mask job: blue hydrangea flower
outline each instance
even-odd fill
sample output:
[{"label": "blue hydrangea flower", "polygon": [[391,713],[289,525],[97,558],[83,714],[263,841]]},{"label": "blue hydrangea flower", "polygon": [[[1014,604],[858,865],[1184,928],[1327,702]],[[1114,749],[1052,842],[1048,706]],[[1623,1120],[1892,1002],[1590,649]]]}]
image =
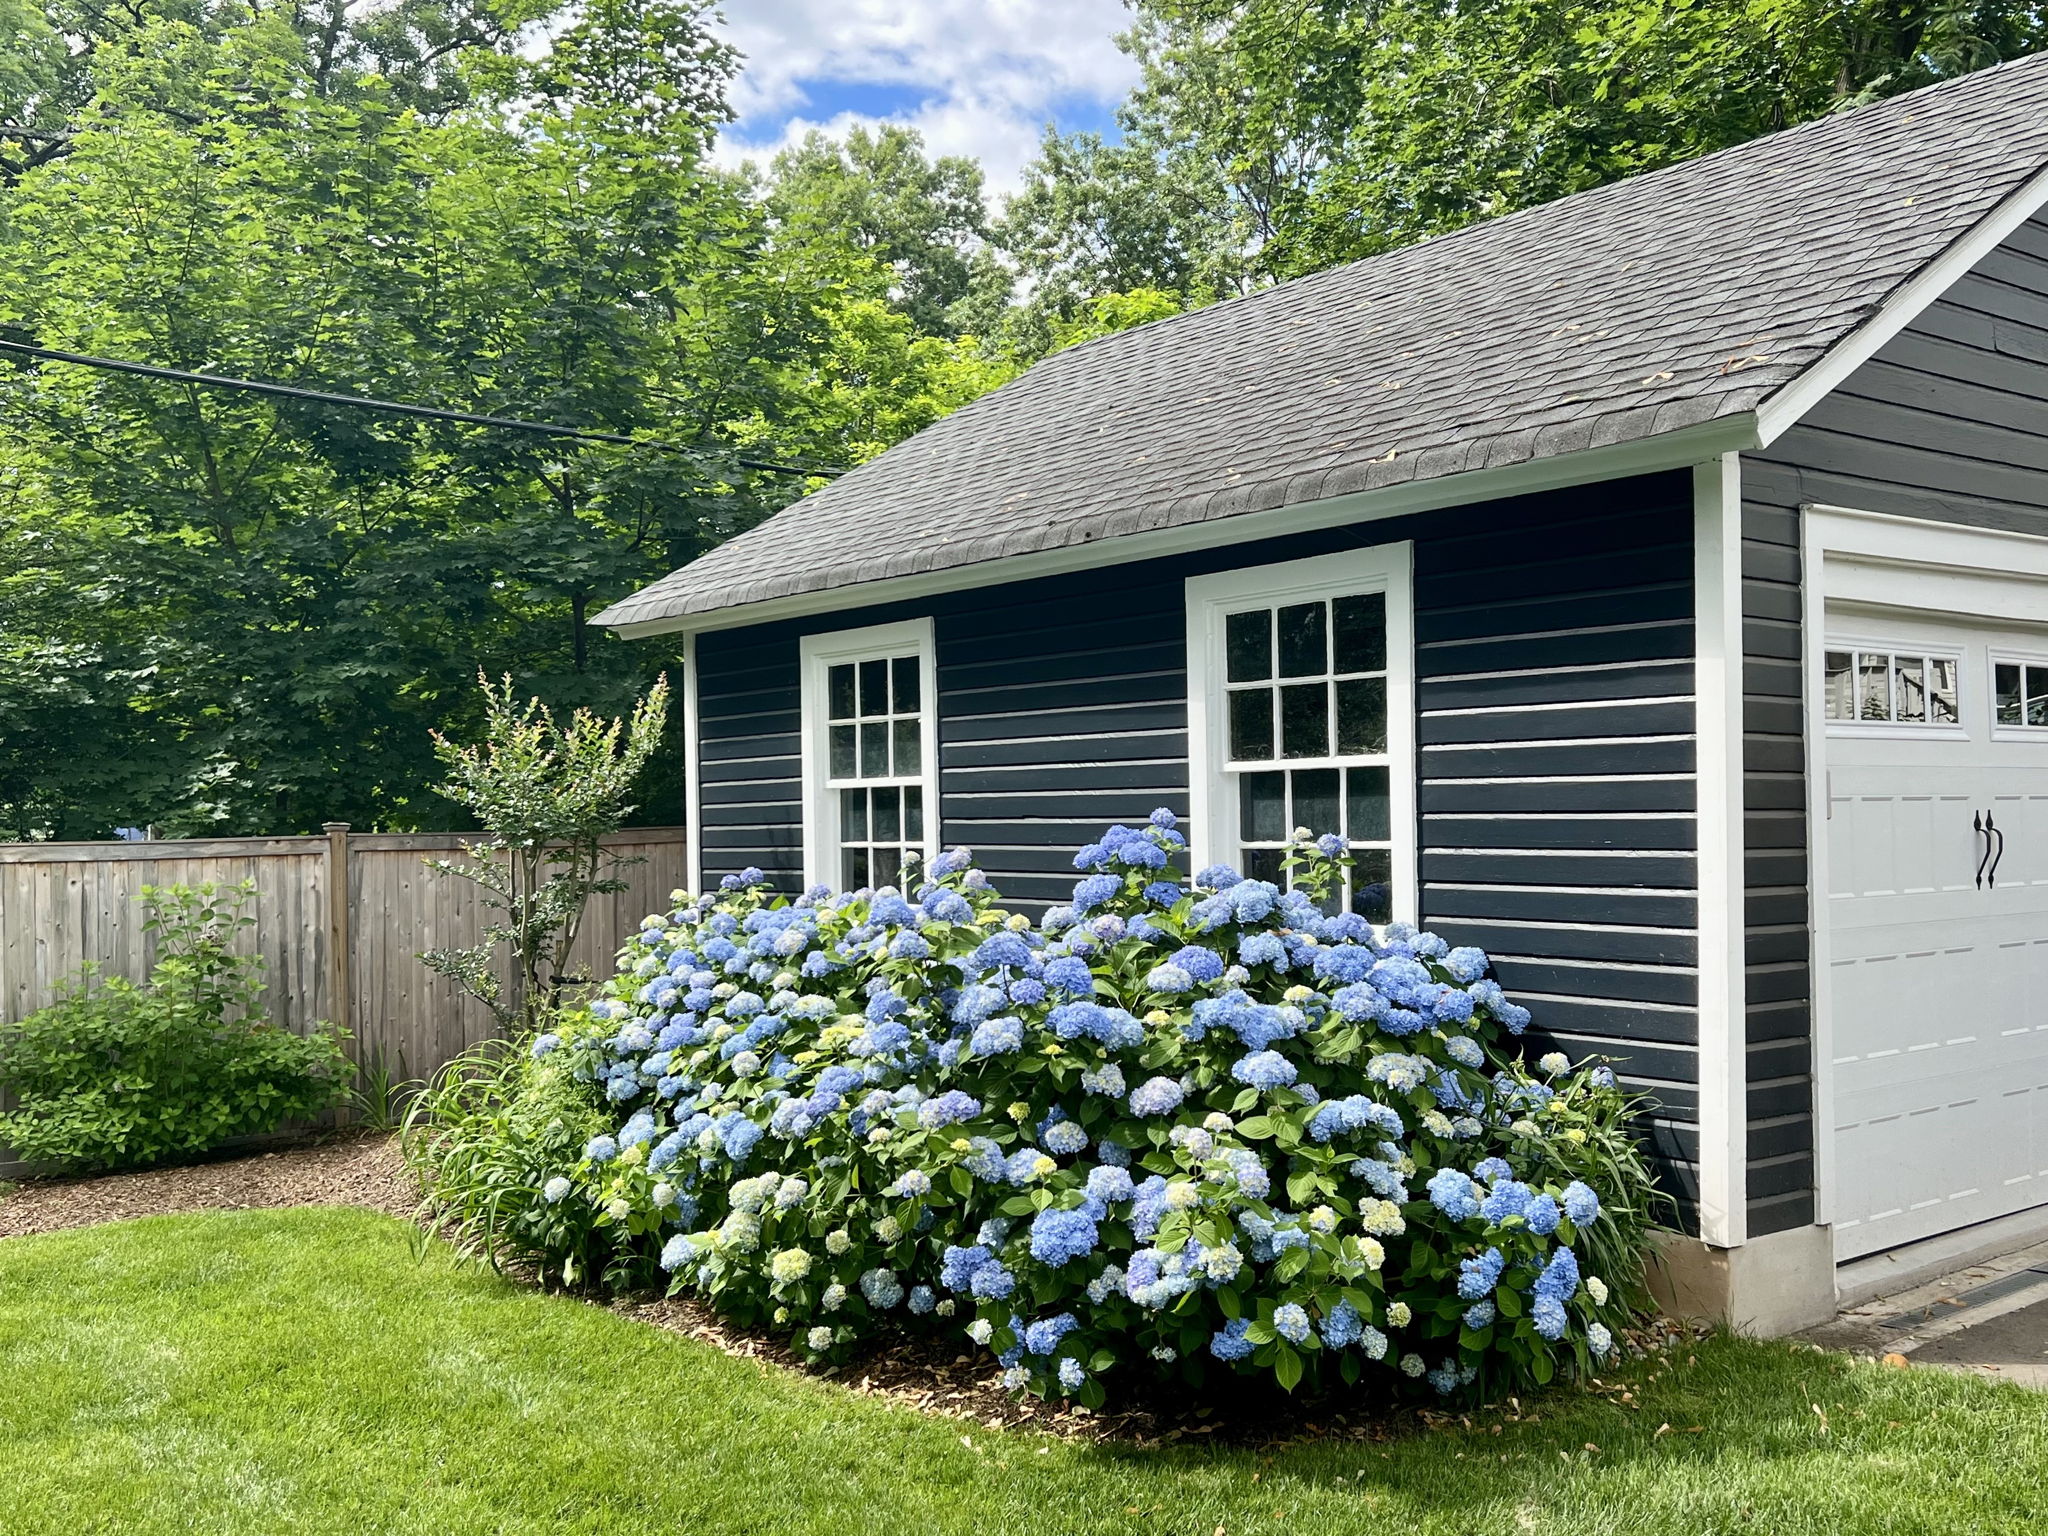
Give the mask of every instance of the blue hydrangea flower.
[{"label": "blue hydrangea flower", "polygon": [[1442,1168],[1430,1180],[1427,1187],[1431,1202],[1453,1221],[1460,1222],[1468,1220],[1479,1213],[1481,1203],[1477,1189],[1470,1177],[1458,1169]]},{"label": "blue hydrangea flower", "polygon": [[1364,1332],[1364,1320],[1348,1300],[1340,1300],[1323,1321],[1320,1336],[1324,1345],[1334,1349],[1343,1349],[1359,1341]]},{"label": "blue hydrangea flower", "polygon": [[1135,1186],[1127,1168],[1106,1164],[1097,1165],[1089,1172],[1083,1188],[1090,1197],[1105,1204],[1120,1202],[1132,1198]]},{"label": "blue hydrangea flower", "polygon": [[976,1026],[969,1042],[969,1051],[973,1056],[986,1057],[1014,1053],[1021,1050],[1023,1039],[1023,1023],[1015,1017],[1005,1016],[990,1019]]},{"label": "blue hydrangea flower", "polygon": [[1246,1316],[1229,1321],[1224,1328],[1213,1335],[1209,1345],[1210,1354],[1227,1363],[1244,1359],[1252,1354],[1255,1347],[1245,1336],[1252,1320]]},{"label": "blue hydrangea flower", "polygon": [[1487,1299],[1478,1302],[1467,1308],[1463,1316],[1464,1326],[1476,1331],[1490,1326],[1496,1318],[1497,1310],[1494,1301]]},{"label": "blue hydrangea flower", "polygon": [[1079,1360],[1070,1356],[1061,1359],[1058,1364],[1057,1373],[1058,1381],[1064,1390],[1070,1393],[1079,1391],[1086,1381],[1086,1373]]},{"label": "blue hydrangea flower", "polygon": [[1083,1211],[1052,1208],[1039,1212],[1030,1228],[1030,1250],[1035,1260],[1056,1268],[1095,1250],[1099,1237],[1097,1223]]},{"label": "blue hydrangea flower", "polygon": [[1298,1304],[1290,1302],[1283,1304],[1276,1309],[1272,1319],[1275,1332],[1290,1342],[1299,1344],[1305,1341],[1310,1331],[1310,1320],[1305,1310]]},{"label": "blue hydrangea flower", "polygon": [[1132,1113],[1144,1117],[1149,1117],[1169,1114],[1179,1107],[1185,1095],[1177,1080],[1155,1075],[1140,1086],[1129,1095],[1128,1104]]},{"label": "blue hydrangea flower", "polygon": [[1043,1356],[1052,1354],[1058,1347],[1061,1340],[1080,1325],[1072,1313],[1063,1313],[1056,1316],[1035,1321],[1023,1330],[1022,1338],[1025,1349],[1032,1354]]},{"label": "blue hydrangea flower", "polygon": [[1498,1249],[1489,1247],[1480,1255],[1461,1260],[1457,1291],[1460,1298],[1467,1301],[1476,1301],[1488,1296],[1499,1282],[1505,1263],[1504,1257]]},{"label": "blue hydrangea flower", "polygon": [[1261,1090],[1268,1091],[1287,1086],[1295,1081],[1298,1074],[1293,1063],[1277,1052],[1267,1050],[1248,1055],[1237,1061],[1231,1069],[1232,1079]]},{"label": "blue hydrangea flower", "polygon": [[1070,1120],[1062,1119],[1047,1127],[1042,1138],[1046,1150],[1059,1155],[1072,1155],[1085,1150],[1088,1144],[1088,1137],[1079,1125]]},{"label": "blue hydrangea flower", "polygon": [[920,1125],[928,1129],[936,1129],[966,1121],[981,1113],[983,1107],[980,1101],[960,1090],[950,1090],[920,1104],[917,1114]]},{"label": "blue hydrangea flower", "polygon": [[1581,1277],[1576,1256],[1570,1248],[1561,1246],[1555,1249],[1533,1287],[1535,1295],[1553,1297],[1561,1302],[1570,1299],[1579,1288]]},{"label": "blue hydrangea flower", "polygon": [[618,1149],[617,1141],[609,1135],[600,1135],[593,1138],[588,1142],[584,1151],[585,1159],[592,1162],[602,1163],[616,1156]]},{"label": "blue hydrangea flower", "polygon": [[1565,1213],[1576,1226],[1587,1226],[1596,1220],[1600,1212],[1600,1201],[1595,1191],[1581,1181],[1573,1180],[1563,1191],[1561,1202]]},{"label": "blue hydrangea flower", "polygon": [[1562,1337],[1567,1328],[1568,1316],[1562,1303],[1553,1297],[1540,1296],[1531,1304],[1530,1317],[1536,1332],[1544,1339],[1554,1341]]}]

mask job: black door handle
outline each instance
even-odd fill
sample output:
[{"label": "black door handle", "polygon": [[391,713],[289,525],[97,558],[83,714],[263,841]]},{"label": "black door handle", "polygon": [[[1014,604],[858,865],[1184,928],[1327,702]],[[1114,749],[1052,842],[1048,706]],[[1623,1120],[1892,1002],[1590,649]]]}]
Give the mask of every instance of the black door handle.
[{"label": "black door handle", "polygon": [[1995,827],[1991,813],[1987,811],[1985,815],[1985,830],[1989,836],[1995,836],[1997,840],[1996,852],[1992,857],[1986,877],[1987,887],[1995,888],[1997,870],[2002,860],[2005,844],[2004,833]]},{"label": "black door handle", "polygon": [[1986,814],[1973,812],[1973,844],[1980,835],[1983,840],[1983,851],[1979,858],[1975,875],[1975,886],[1980,890],[1984,888],[1986,868],[1991,859],[1992,847],[1991,834],[1986,825]]}]

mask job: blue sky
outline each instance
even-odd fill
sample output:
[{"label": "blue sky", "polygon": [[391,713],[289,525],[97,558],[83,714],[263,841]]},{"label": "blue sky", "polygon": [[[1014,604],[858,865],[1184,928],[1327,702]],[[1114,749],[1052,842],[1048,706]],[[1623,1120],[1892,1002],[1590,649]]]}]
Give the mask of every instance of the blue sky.
[{"label": "blue sky", "polygon": [[1135,79],[1134,66],[1115,48],[1114,35],[1129,23],[1122,0],[726,0],[727,33],[748,57],[733,97],[740,121],[724,136],[722,159],[764,159],[814,126],[838,135],[855,123],[902,122],[920,130],[930,152],[969,154],[984,162],[992,194],[1013,189],[1048,120],[1065,129],[1110,130],[1113,110]]}]

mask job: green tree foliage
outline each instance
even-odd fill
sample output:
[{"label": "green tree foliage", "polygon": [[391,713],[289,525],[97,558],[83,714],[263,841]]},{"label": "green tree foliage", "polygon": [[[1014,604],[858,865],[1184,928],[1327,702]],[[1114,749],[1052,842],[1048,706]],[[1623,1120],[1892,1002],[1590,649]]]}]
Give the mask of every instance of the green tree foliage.
[{"label": "green tree foliage", "polygon": [[[344,47],[283,13],[249,12],[215,36],[190,20],[159,18],[92,66],[94,94],[62,156],[30,172],[0,203],[0,316],[11,336],[69,350],[631,434],[649,446],[591,445],[46,365],[0,366],[0,832],[79,836],[150,821],[172,832],[302,830],[327,818],[398,827],[446,824],[452,809],[433,798],[429,729],[473,723],[475,670],[511,671],[560,706],[623,707],[667,660],[658,644],[626,646],[587,629],[594,608],[690,558],[802,489],[802,479],[753,476],[732,464],[735,440],[776,443],[792,364],[830,332],[842,289],[772,247],[742,183],[705,165],[734,63],[693,0],[643,6],[606,0],[581,7],[538,59],[478,48],[457,73],[467,106],[432,114],[382,72],[375,49],[397,13],[372,8]],[[654,811],[673,817],[680,772],[668,771]]]},{"label": "green tree foliage", "polygon": [[[1283,279],[1735,143],[1784,126],[2048,46],[2048,10],[2032,0],[1499,0],[1479,7],[1443,0],[1142,0],[1123,45],[1142,65],[1142,81],[1124,108],[1125,150],[1112,154],[1085,141],[1051,140],[1008,218],[1019,266],[1032,279],[1131,282],[1133,272],[1195,298],[1230,290],[1217,276],[1241,269],[1249,282]],[[1160,251],[1167,248],[1194,277],[1179,276]]]}]

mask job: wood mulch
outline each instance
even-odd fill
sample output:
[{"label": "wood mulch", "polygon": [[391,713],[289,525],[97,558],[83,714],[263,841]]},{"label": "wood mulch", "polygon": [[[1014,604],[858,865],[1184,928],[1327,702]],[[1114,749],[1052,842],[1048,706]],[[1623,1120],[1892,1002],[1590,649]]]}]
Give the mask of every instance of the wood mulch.
[{"label": "wood mulch", "polygon": [[[594,1302],[635,1321],[707,1343],[733,1356],[836,1381],[854,1395],[877,1398],[957,1421],[965,1431],[1026,1429],[1067,1439],[1144,1446],[1209,1443],[1272,1449],[1309,1439],[1381,1443],[1426,1427],[1491,1427],[1534,1420],[1541,1408],[1513,1400],[1469,1413],[1448,1413],[1335,1395],[1303,1401],[1251,1380],[1222,1399],[1198,1401],[1169,1387],[1125,1398],[1096,1411],[1011,1393],[999,1384],[999,1370],[987,1355],[930,1337],[887,1340],[849,1364],[818,1371],[777,1338],[735,1330],[694,1299],[629,1297]],[[338,1131],[299,1145],[213,1162],[80,1179],[35,1180],[0,1188],[0,1239],[152,1215],[316,1205],[362,1206],[407,1219],[417,1217],[418,1195],[401,1163],[396,1137]],[[1695,1328],[1659,1319],[1627,1339],[1634,1352],[1670,1355],[1699,1337]],[[1594,1381],[1589,1388],[1631,1408],[1622,1388]]]},{"label": "wood mulch", "polygon": [[404,1173],[395,1137],[357,1132],[334,1132],[304,1144],[217,1161],[84,1178],[28,1180],[10,1188],[0,1184],[0,1239],[153,1215],[314,1205],[362,1206],[400,1216],[409,1215],[419,1198]]}]

